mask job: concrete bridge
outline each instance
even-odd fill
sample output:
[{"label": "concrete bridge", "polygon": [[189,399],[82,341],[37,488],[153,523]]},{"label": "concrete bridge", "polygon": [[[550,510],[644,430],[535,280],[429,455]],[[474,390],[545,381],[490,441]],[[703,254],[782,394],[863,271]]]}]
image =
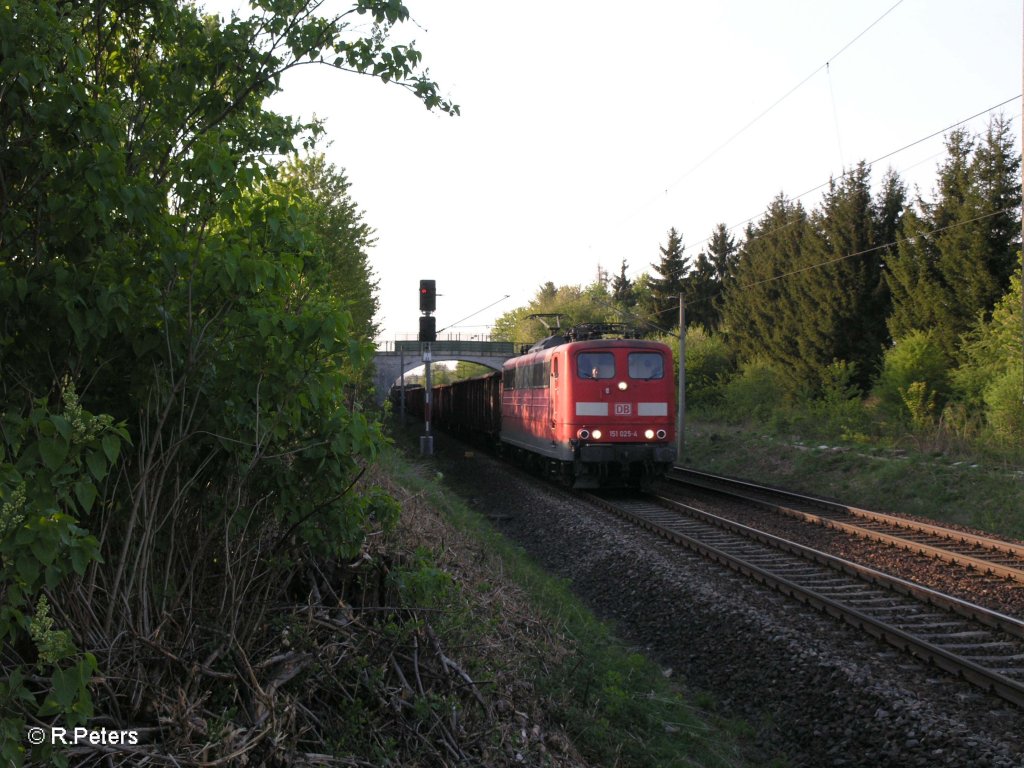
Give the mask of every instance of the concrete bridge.
[{"label": "concrete bridge", "polygon": [[[513,342],[500,342],[449,339],[429,343],[431,363],[452,360],[478,363],[500,371],[504,361],[521,353]],[[395,341],[375,354],[376,371],[374,383],[377,402],[384,403],[391,388],[404,373],[424,365],[424,352],[428,344],[417,341]]]}]

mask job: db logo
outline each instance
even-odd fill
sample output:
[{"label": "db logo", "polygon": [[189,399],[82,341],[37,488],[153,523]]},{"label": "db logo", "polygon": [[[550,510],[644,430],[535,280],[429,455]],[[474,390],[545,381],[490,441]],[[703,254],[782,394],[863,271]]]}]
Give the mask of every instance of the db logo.
[{"label": "db logo", "polygon": [[614,411],[615,415],[619,415],[628,416],[632,414],[632,407],[630,403],[616,403],[614,406]]}]

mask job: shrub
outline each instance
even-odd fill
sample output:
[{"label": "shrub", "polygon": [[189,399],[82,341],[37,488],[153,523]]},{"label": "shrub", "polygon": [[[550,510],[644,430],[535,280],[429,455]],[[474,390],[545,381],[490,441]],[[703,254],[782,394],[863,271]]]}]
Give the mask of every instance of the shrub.
[{"label": "shrub", "polygon": [[700,327],[688,330],[686,342],[686,393],[688,406],[696,409],[716,405],[722,402],[724,382],[735,370],[735,363],[732,354],[720,336],[710,334]]},{"label": "shrub", "polygon": [[973,413],[984,415],[990,434],[997,443],[1013,445],[1024,432],[1024,418],[1021,404],[1024,373],[1021,369],[1020,346],[1021,320],[1021,282],[1018,274],[1011,281],[1010,289],[995,307],[990,320],[980,318],[975,328],[963,338],[963,362],[952,375],[958,394]]},{"label": "shrub", "polygon": [[932,332],[915,331],[897,340],[884,354],[883,367],[874,390],[884,415],[917,423],[921,419],[932,420],[942,409],[950,393],[949,379],[950,361]]},{"label": "shrub", "polygon": [[845,361],[837,360],[823,370],[820,397],[810,402],[807,412],[811,422],[802,426],[809,432],[848,437],[861,434],[869,428],[869,418],[861,399],[861,391],[856,382],[858,374],[856,364]]},{"label": "shrub", "polygon": [[[62,393],[63,409],[54,413],[41,398],[25,416],[9,409],[0,415],[0,637],[4,645],[5,678],[0,682],[0,759],[6,765],[21,765],[25,759],[24,732],[27,719],[61,716],[66,726],[80,725],[93,715],[93,701],[87,683],[98,667],[94,654],[79,651],[69,630],[64,628],[73,612],[65,603],[54,616],[49,595],[60,595],[70,583],[85,576],[89,564],[100,559],[97,539],[78,523],[96,507],[105,504],[104,484],[118,460],[127,432],[107,415],[95,416],[82,408],[70,380],[64,380]],[[41,745],[31,757],[48,760],[52,749]]]},{"label": "shrub", "polygon": [[727,383],[723,389],[722,416],[728,421],[735,423],[751,420],[768,421],[776,412],[788,396],[784,377],[774,364],[764,359],[755,359],[743,364],[741,372]]},{"label": "shrub", "polygon": [[992,434],[997,442],[1011,446],[1024,440],[1024,384],[1024,365],[1011,366],[1001,375],[992,381],[984,392],[984,399],[988,424]]}]

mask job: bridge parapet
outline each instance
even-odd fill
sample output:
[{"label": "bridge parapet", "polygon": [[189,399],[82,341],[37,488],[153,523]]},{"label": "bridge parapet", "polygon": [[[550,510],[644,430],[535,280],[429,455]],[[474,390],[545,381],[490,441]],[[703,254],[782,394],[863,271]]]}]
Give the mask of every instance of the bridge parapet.
[{"label": "bridge parapet", "polygon": [[[488,356],[501,357],[505,359],[517,355],[516,345],[512,342],[500,342],[453,339],[431,342],[430,345],[433,356],[458,355]],[[394,354],[421,356],[425,343],[413,340],[398,340],[393,343]]]}]

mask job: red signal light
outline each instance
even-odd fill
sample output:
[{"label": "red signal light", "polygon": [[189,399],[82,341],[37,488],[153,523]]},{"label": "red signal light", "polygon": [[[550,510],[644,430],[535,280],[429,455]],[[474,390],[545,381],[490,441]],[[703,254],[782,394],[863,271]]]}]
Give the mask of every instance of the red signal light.
[{"label": "red signal light", "polygon": [[431,312],[435,311],[436,305],[436,280],[420,280],[420,310],[423,312]]}]

